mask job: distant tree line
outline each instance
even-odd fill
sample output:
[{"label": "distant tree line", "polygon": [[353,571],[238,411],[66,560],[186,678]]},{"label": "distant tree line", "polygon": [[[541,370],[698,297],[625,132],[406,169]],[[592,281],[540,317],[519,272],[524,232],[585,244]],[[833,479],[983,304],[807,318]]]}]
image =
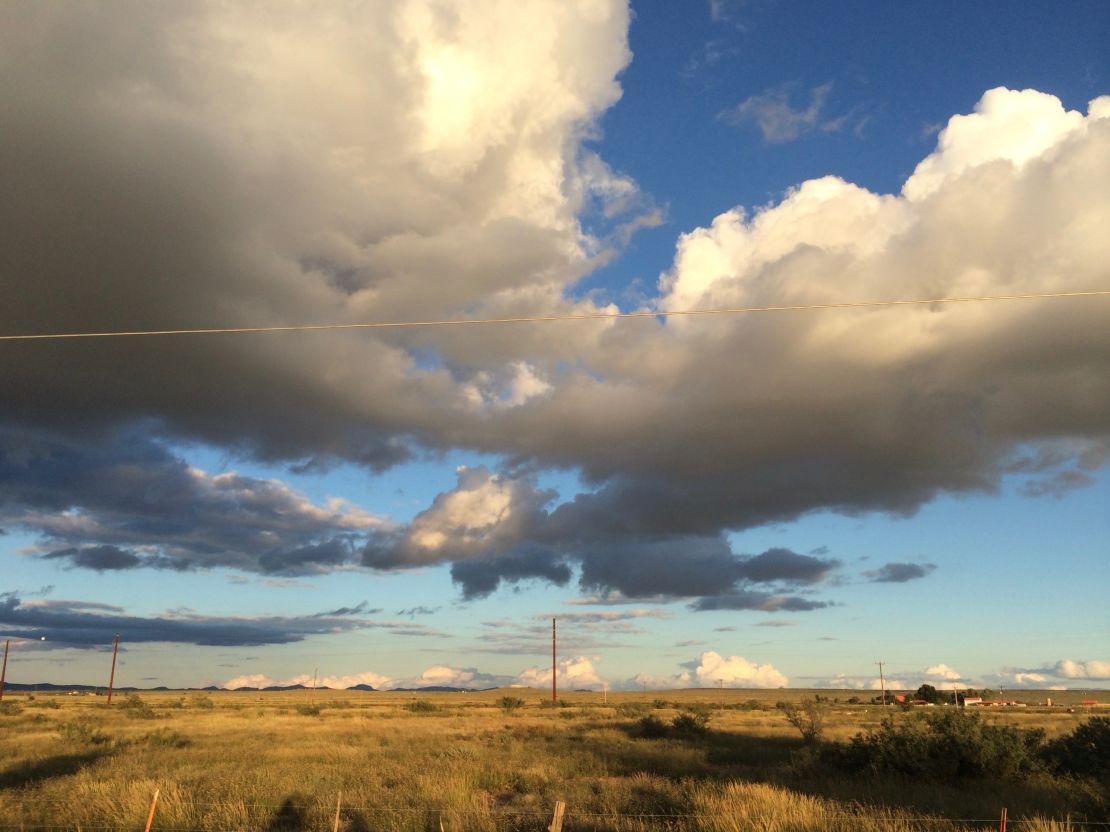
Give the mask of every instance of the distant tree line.
[{"label": "distant tree line", "polygon": [[942,691],[929,684],[922,684],[914,694],[914,699],[934,704],[962,703],[968,697],[972,698],[979,697],[985,700],[990,700],[996,698],[997,692],[991,689],[980,689],[970,688],[958,691]]}]

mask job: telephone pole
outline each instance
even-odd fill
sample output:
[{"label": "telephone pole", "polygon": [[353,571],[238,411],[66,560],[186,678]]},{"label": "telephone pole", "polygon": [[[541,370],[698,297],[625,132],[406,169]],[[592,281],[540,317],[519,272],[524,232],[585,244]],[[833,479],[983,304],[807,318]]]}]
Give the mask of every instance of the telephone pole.
[{"label": "telephone pole", "polygon": [[119,643],[120,637],[118,633],[114,636],[113,647],[113,653],[111,669],[107,697],[107,705],[111,705],[114,683],[114,677]]},{"label": "telephone pole", "polygon": [[552,619],[552,704],[556,703],[557,699],[556,676],[557,671],[556,660],[556,619],[554,616]]},{"label": "telephone pole", "polygon": [[887,703],[886,699],[885,686],[885,681],[883,675],[883,665],[886,663],[879,661],[881,662],[876,662],[879,668],[881,689],[882,695],[882,704],[884,707]]},{"label": "telephone pole", "polygon": [[2,670],[0,670],[0,701],[3,697],[5,678],[6,680],[6,668],[10,642],[10,638],[5,641],[4,649]]}]

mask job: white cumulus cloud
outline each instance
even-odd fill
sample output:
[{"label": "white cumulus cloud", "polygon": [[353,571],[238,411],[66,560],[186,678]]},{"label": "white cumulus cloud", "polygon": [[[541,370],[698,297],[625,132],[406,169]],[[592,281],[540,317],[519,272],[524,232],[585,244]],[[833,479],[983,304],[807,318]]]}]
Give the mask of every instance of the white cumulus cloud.
[{"label": "white cumulus cloud", "polygon": [[693,670],[697,684],[702,687],[713,687],[722,683],[727,686],[762,688],[786,687],[789,679],[769,664],[760,664],[751,662],[741,656],[724,657],[713,651],[707,651],[701,654],[699,661]]},{"label": "white cumulus cloud", "polygon": [[1110,680],[1110,662],[1096,660],[1080,661],[1069,659],[1064,659],[1057,662],[1053,669],[1053,675],[1063,678],[1071,679]]},{"label": "white cumulus cloud", "polygon": [[[598,674],[594,664],[596,658],[578,656],[560,660],[557,664],[557,685],[564,689],[575,689],[579,688],[600,689],[606,684]],[[552,679],[551,667],[539,667],[533,666],[522,671],[516,678],[516,683],[523,686],[540,687],[549,687]]]}]

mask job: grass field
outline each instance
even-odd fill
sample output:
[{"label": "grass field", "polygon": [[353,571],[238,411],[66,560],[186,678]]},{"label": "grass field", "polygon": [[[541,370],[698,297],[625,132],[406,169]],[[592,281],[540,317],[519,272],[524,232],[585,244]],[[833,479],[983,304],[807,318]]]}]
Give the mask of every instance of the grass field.
[{"label": "grass field", "polygon": [[[791,761],[804,744],[774,703],[799,700],[818,692],[717,690],[616,693],[565,693],[552,708],[541,691],[515,689],[474,693],[413,694],[396,692],[158,693],[118,696],[109,710],[103,697],[6,694],[0,710],[0,817],[8,828],[142,829],[154,790],[160,790],[154,830],[332,830],[339,800],[340,830],[538,830],[547,828],[556,800],[567,802],[566,830],[918,830],[997,829],[1000,810],[1007,806],[1012,830],[1082,829],[1066,820],[1108,820],[1097,815],[1107,804],[1097,785],[1043,774],[1020,782],[985,780],[963,785],[925,784],[909,779],[879,781],[805,774]],[[846,701],[852,692],[820,691],[826,702],[827,740],[842,740],[878,724],[884,715],[913,720],[914,714]],[[1087,716],[1080,710],[1030,708],[985,714],[987,720],[1043,729],[1050,738],[1071,731]],[[708,732],[644,737],[639,720],[653,715],[666,724],[693,705],[709,715]],[[497,704],[503,696],[519,697],[524,704],[510,712]]]}]

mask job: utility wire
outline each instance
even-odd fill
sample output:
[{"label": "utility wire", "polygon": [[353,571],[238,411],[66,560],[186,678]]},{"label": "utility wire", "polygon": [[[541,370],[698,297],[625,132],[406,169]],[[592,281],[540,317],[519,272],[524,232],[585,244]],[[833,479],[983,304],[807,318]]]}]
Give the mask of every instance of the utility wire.
[{"label": "utility wire", "polygon": [[14,334],[0,335],[0,341],[33,341],[90,338],[190,335],[233,334],[329,330],[364,330],[566,321],[604,320],[777,312],[789,312],[813,310],[848,309],[1002,301],[1110,296],[1110,290],[1059,292],[951,297],[925,299],[893,300],[765,306],[727,307],[679,310],[666,310],[467,319],[439,319],[385,322],[306,324],[270,326],[56,333]]}]

